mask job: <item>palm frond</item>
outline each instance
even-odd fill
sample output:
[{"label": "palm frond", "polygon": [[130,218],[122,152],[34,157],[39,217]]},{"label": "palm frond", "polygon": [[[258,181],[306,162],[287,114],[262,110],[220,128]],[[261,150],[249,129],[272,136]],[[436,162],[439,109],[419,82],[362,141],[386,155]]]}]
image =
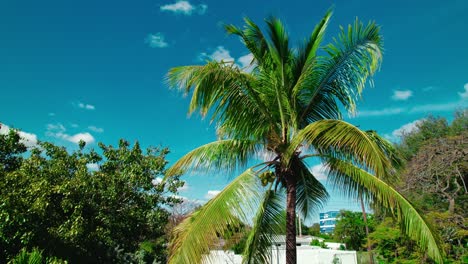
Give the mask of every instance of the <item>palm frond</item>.
[{"label": "palm frond", "polygon": [[233,25],[225,25],[225,30],[230,34],[234,34],[239,36],[242,40],[245,45],[253,55],[255,59],[256,63],[260,65],[263,64],[263,59],[268,48],[267,42],[262,32],[258,26],[250,18],[244,18],[245,24],[243,30]]},{"label": "palm frond", "polygon": [[241,221],[245,221],[249,212],[253,212],[258,204],[261,194],[261,190],[258,178],[250,168],[236,178],[228,185],[215,197],[191,215],[175,228],[174,233],[174,238],[171,242],[169,264],[185,264],[200,263],[205,255],[209,254],[210,248],[218,241],[218,237],[222,235],[229,228],[239,227]]},{"label": "palm frond", "polygon": [[266,23],[268,27],[268,31],[271,43],[269,46],[269,50],[272,57],[276,61],[277,65],[284,65],[289,59],[291,53],[289,47],[289,38],[287,34],[286,30],[282,22],[278,19],[273,17],[266,18]]},{"label": "palm frond", "polygon": [[268,112],[258,93],[255,89],[254,79],[248,74],[242,72],[237,66],[232,63],[225,63],[212,61],[203,66],[187,66],[174,68],[170,70],[167,76],[167,82],[171,87],[185,92],[186,94],[193,90],[189,109],[189,113],[199,110],[204,117],[210,112],[212,116],[211,120],[219,123],[225,128],[222,132],[227,136],[238,138],[261,137],[265,133],[264,129],[271,127],[271,116]]},{"label": "palm frond", "polygon": [[253,264],[262,263],[269,263],[270,259],[270,252],[269,250],[272,245],[272,238],[279,234],[283,234],[286,226],[284,214],[282,214],[284,209],[283,200],[278,194],[271,190],[267,190],[259,209],[254,219],[254,223],[252,228],[248,235],[245,249],[243,253],[243,263]]},{"label": "palm frond", "polygon": [[329,196],[327,191],[325,187],[320,183],[310,171],[306,165],[303,160],[297,160],[292,167],[292,170],[294,170],[294,174],[298,177],[296,193],[296,206],[298,210],[302,213],[304,219],[308,219],[314,211],[314,209],[320,209],[327,200]]},{"label": "palm frond", "polygon": [[399,193],[390,185],[361,168],[359,168],[350,162],[341,160],[334,158],[327,158],[327,165],[330,170],[329,177],[335,184],[339,188],[345,188],[345,193],[356,198],[359,188],[363,187],[383,206],[390,209],[398,218],[403,225],[404,232],[411,238],[418,242],[421,248],[432,258],[438,263],[443,263],[442,252],[440,246],[440,239],[435,230],[410,202],[404,196]]},{"label": "palm frond", "polygon": [[318,61],[312,70],[315,74],[308,81],[308,85],[309,89],[303,89],[300,97],[304,104],[303,110],[301,114],[302,119],[311,122],[321,119],[330,118],[341,118],[337,101],[339,101],[352,115],[355,110],[355,101],[360,95],[368,78],[379,68],[382,58],[382,38],[380,34],[380,27],[372,22],[365,26],[356,19],[353,25],[349,25],[346,32],[343,28],[334,44],[329,44],[326,48],[329,57],[323,57]]},{"label": "palm frond", "polygon": [[309,145],[322,154],[352,159],[364,166],[365,166],[379,177],[387,178],[393,172],[391,163],[385,152],[377,142],[369,134],[353,125],[341,120],[320,120],[309,125],[300,131],[294,138],[291,143],[288,152],[290,156],[301,144]]},{"label": "palm frond", "polygon": [[295,90],[293,94],[297,95],[299,91],[303,89],[305,85],[309,83],[307,80],[309,78],[313,78],[313,73],[311,70],[313,69],[312,64],[315,60],[316,56],[316,52],[318,49],[324,36],[330,19],[332,15],[332,11],[330,8],[327,12],[320,22],[320,23],[315,26],[314,30],[308,40],[299,48],[296,56],[294,62],[292,70],[293,72],[293,77],[296,77],[295,82],[294,80],[295,85],[293,89]]},{"label": "palm frond", "polygon": [[220,140],[206,144],[195,149],[186,154],[167,170],[165,178],[175,175],[201,169],[205,170],[209,170],[233,172],[246,166],[247,161],[259,151],[259,146],[256,142],[249,140],[244,140],[226,139],[224,140]]}]

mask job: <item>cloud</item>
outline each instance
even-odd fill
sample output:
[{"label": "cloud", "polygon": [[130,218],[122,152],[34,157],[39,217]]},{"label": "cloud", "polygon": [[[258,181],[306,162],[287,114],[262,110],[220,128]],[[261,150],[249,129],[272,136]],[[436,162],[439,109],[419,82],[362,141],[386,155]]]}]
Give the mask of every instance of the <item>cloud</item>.
[{"label": "cloud", "polygon": [[253,59],[253,54],[250,53],[246,55],[240,57],[236,60],[232,55],[231,57],[230,51],[222,46],[218,46],[211,54],[205,53],[207,52],[200,53],[199,58],[199,60],[214,60],[220,62],[234,62],[236,66],[246,72],[251,72],[255,66],[255,64],[251,65],[251,63]]},{"label": "cloud", "polygon": [[161,184],[163,180],[163,178],[159,177],[156,178],[152,180],[152,184],[155,185]]},{"label": "cloud", "polygon": [[310,169],[312,174],[316,177],[317,180],[325,180],[327,179],[328,169],[325,165],[320,163],[320,164],[314,166]]},{"label": "cloud", "polygon": [[189,190],[190,186],[189,188],[189,185],[185,182],[183,186],[178,188],[177,190],[180,192],[184,192],[188,190]]},{"label": "cloud", "polygon": [[66,129],[62,124],[58,123],[56,124],[47,124],[46,128],[48,132],[49,131],[66,131]]},{"label": "cloud", "polygon": [[87,143],[87,144],[91,143],[95,141],[94,137],[89,133],[87,132],[83,132],[85,133],[78,133],[74,135],[70,136],[68,135],[64,135],[67,137],[63,138],[73,143],[78,143],[81,141],[83,141]]},{"label": "cloud", "polygon": [[255,66],[254,64],[251,65],[252,62],[254,57],[253,58],[253,54],[249,53],[249,54],[239,57],[237,61],[240,68],[244,70],[246,72],[251,72]]},{"label": "cloud", "polygon": [[88,129],[94,132],[101,133],[105,131],[103,130],[105,129],[94,126],[88,126]]},{"label": "cloud", "polygon": [[366,110],[358,111],[356,116],[361,117],[362,117],[383,116],[399,114],[405,111],[405,108],[384,108],[386,109],[376,110]]},{"label": "cloud", "polygon": [[208,54],[204,52],[200,54],[199,59],[202,60],[208,59],[213,60],[215,60],[219,62],[223,61],[226,62],[232,62],[236,60],[230,55],[230,51],[226,49],[222,46],[218,46],[213,53],[209,54]]},{"label": "cloud", "polygon": [[90,133],[86,132],[79,133],[72,135],[65,133],[66,129],[62,124],[58,123],[59,124],[50,124],[46,125],[47,129],[46,135],[52,137],[58,138],[64,140],[74,143],[78,143],[82,140],[88,144],[93,143],[95,140],[93,136]]},{"label": "cloud", "polygon": [[412,96],[413,92],[410,90],[395,90],[392,96],[392,99],[398,101],[403,101],[407,100]]},{"label": "cloud", "polygon": [[87,104],[79,102],[77,105],[79,108],[89,110],[95,110],[95,106],[90,104]]},{"label": "cloud", "polygon": [[458,93],[461,98],[463,99],[467,99],[468,97],[468,84],[467,82],[464,86],[464,92],[460,92]]},{"label": "cloud", "polygon": [[463,108],[468,107],[468,100],[460,100],[462,101],[444,103],[434,104],[430,104],[418,105],[411,107],[403,107],[387,108],[380,110],[366,110],[358,111],[356,117],[375,117],[397,115],[403,113],[407,113],[411,114],[420,113],[427,114],[437,112],[442,112],[453,111],[459,108]]},{"label": "cloud", "polygon": [[452,111],[458,108],[468,107],[468,101],[463,102],[463,101],[460,102],[451,102],[438,104],[434,104],[418,105],[413,107],[409,109],[408,113],[426,113],[437,112]]},{"label": "cloud", "polygon": [[211,199],[213,198],[221,192],[220,190],[209,190],[205,196],[206,199]]},{"label": "cloud", "polygon": [[208,6],[204,4],[197,5],[193,6],[190,2],[182,0],[179,0],[172,4],[169,4],[161,6],[160,9],[162,11],[172,12],[178,14],[190,15],[195,12],[201,15],[202,15],[207,12],[206,11]]},{"label": "cloud", "polygon": [[92,171],[96,171],[99,170],[99,164],[95,163],[90,163],[85,166],[89,169],[88,170]]},{"label": "cloud", "polygon": [[420,119],[406,124],[397,129],[392,132],[392,136],[396,137],[400,137],[402,136],[418,130],[418,126],[424,121],[424,119]]},{"label": "cloud", "polygon": [[[28,133],[23,131],[17,130],[18,133],[20,137],[20,143],[24,144],[26,147],[30,148],[36,146],[38,141],[36,135],[32,133]],[[4,124],[0,123],[0,134],[8,134],[10,130],[10,127]]]},{"label": "cloud", "polygon": [[163,48],[168,47],[168,43],[165,40],[165,39],[164,35],[160,32],[153,34],[148,34],[146,38],[145,39],[145,43],[146,43],[152,48]]},{"label": "cloud", "polygon": [[426,86],[428,87],[424,87],[422,90],[422,91],[427,92],[432,91],[438,89],[436,87],[432,86]]},{"label": "cloud", "polygon": [[51,116],[52,117],[56,115],[55,113],[51,112],[47,114],[49,115],[47,116]]}]

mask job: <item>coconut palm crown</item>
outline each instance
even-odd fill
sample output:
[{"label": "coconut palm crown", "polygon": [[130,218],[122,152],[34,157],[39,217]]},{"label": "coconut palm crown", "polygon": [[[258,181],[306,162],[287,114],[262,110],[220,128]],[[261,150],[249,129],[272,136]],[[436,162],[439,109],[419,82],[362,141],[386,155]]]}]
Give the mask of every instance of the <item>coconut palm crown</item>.
[{"label": "coconut palm crown", "polygon": [[[352,197],[357,197],[358,191],[363,191],[365,197],[389,209],[398,217],[406,234],[417,241],[423,250],[438,263],[442,261],[438,239],[431,227],[412,205],[387,182],[396,175],[400,161],[391,144],[372,131],[364,131],[342,120],[342,109],[351,114],[355,112],[356,102],[368,80],[379,67],[382,59],[382,38],[375,23],[363,24],[357,20],[341,32],[332,44],[320,46],[332,13],[330,10],[316,26],[311,35],[295,48],[290,47],[288,35],[281,20],[271,17],[266,20],[266,34],[252,21],[246,18],[244,28],[229,25],[225,26],[226,31],[239,37],[252,56],[251,66],[244,70],[232,61],[209,61],[204,65],[185,66],[173,68],[169,71],[167,79],[169,86],[191,95],[189,113],[199,112],[204,116],[209,115],[217,126],[218,140],[195,149],[178,160],[167,172],[166,179],[176,174],[196,171],[206,173],[233,173],[243,171],[236,177],[216,196],[182,222],[174,231],[174,238],[171,243],[169,263],[200,263],[222,234],[244,222],[252,226],[248,236],[243,259],[245,263],[268,263],[272,239],[277,235],[286,232],[286,259],[288,264],[296,263],[296,213],[306,219],[326,201],[328,194],[325,188],[311,171],[306,163],[306,159],[319,159],[328,169],[328,179],[337,188]],[[249,167],[254,161],[260,161],[257,165]],[[282,213],[286,209],[286,219]]]}]

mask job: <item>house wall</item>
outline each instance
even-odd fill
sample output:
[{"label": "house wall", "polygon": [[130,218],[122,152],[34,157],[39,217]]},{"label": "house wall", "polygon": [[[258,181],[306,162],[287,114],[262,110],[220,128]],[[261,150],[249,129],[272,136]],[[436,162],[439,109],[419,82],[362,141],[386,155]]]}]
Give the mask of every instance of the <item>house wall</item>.
[{"label": "house wall", "polygon": [[[348,251],[324,249],[308,246],[302,246],[297,248],[297,264],[332,264],[336,257],[339,261],[334,263],[347,264],[357,264],[357,258],[356,251]],[[211,251],[209,257],[202,262],[205,264],[242,264],[242,257],[239,255],[235,255],[231,252],[217,251]],[[284,247],[271,247],[271,261],[267,264],[282,264],[286,263],[286,251]]]}]

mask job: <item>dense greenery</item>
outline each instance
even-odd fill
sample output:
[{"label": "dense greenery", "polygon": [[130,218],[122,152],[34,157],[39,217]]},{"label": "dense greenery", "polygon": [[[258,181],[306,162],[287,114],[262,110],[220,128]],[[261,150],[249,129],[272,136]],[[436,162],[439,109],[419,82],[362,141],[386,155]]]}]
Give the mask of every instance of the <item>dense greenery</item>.
[{"label": "dense greenery", "polygon": [[[433,224],[440,236],[446,256],[446,263],[468,263],[468,257],[468,218],[468,194],[467,190],[468,172],[468,110],[455,112],[454,119],[450,124],[445,118],[429,116],[415,123],[414,129],[403,134],[400,142],[397,146],[399,151],[404,154],[408,161],[404,168],[398,181],[393,183],[411,202],[421,209],[425,217]],[[368,219],[369,228],[371,232],[369,236],[373,251],[377,258],[383,263],[427,263],[431,262],[425,251],[420,249],[417,242],[411,239],[400,230],[401,223],[387,211],[375,206],[375,216]],[[361,212],[342,211],[334,232],[334,238],[341,242],[346,243],[347,247],[356,250],[365,250],[365,232],[363,218]]]},{"label": "dense greenery", "polygon": [[[345,243],[347,249],[359,251],[365,249],[366,237],[365,225],[362,212],[353,212],[346,210],[342,210],[339,216],[339,220],[337,221],[333,235],[334,239],[340,242]],[[374,219],[372,215],[368,214],[367,217],[367,222],[370,232],[374,230],[375,223]]]},{"label": "dense greenery", "polygon": [[[185,173],[194,170],[208,174],[217,173],[229,174],[242,171],[224,190],[175,228],[174,237],[171,243],[170,263],[199,263],[214,245],[218,236],[241,221],[251,223],[247,216],[255,215],[243,254],[247,263],[263,263],[268,260],[272,237],[286,228],[286,264],[296,263],[296,212],[305,220],[327,199],[328,193],[309,169],[305,160],[314,158],[328,166],[331,183],[353,198],[361,192],[365,199],[373,199],[381,206],[389,208],[402,219],[403,229],[407,234],[417,240],[430,256],[441,263],[441,257],[436,235],[426,221],[409,202],[388,184],[388,180],[394,177],[400,161],[391,144],[373,131],[363,131],[353,125],[342,120],[342,108],[354,114],[357,101],[369,78],[379,67],[382,57],[382,39],[379,26],[374,23],[364,24],[358,21],[342,30],[333,43],[323,46],[322,41],[332,13],[328,11],[308,38],[299,46],[291,46],[287,31],[281,20],[271,17],[266,20],[266,33],[250,19],[245,19],[245,25],[241,28],[231,25],[225,27],[228,33],[239,37],[252,56],[250,67],[241,70],[233,61],[207,61],[205,65],[182,66],[171,69],[168,74],[169,86],[191,95],[189,113],[199,111],[203,116],[212,114],[212,121],[216,123],[219,139],[195,149],[184,156],[168,170],[167,181],[172,173]],[[258,165],[248,168],[252,161],[259,161]],[[286,208],[286,217],[282,217],[281,212]]]},{"label": "dense greenery", "polygon": [[415,204],[422,209],[427,218],[433,222],[440,234],[444,244],[444,249],[449,260],[455,263],[468,263],[468,184],[468,110],[456,112],[453,120],[450,124],[445,118],[429,116],[419,123],[414,130],[402,136],[399,148],[407,156],[408,162],[406,169],[401,178],[399,189],[404,194]]},{"label": "dense greenery", "polygon": [[178,201],[169,194],[174,193],[181,184],[176,176],[169,183],[156,185],[151,182],[158,176],[162,177],[165,170],[167,149],[150,148],[144,153],[137,142],[132,146],[122,139],[116,147],[99,144],[99,153],[93,150],[85,151],[85,143],[81,142],[78,150],[70,153],[64,148],[46,142],[40,143],[28,152],[25,146],[21,144],[18,134],[12,130],[8,134],[0,136],[0,259],[8,259],[14,256],[24,248],[29,249],[36,247],[42,251],[45,257],[54,256],[75,263],[104,263],[135,262],[139,259],[165,261],[165,227],[168,217],[167,207]]}]

